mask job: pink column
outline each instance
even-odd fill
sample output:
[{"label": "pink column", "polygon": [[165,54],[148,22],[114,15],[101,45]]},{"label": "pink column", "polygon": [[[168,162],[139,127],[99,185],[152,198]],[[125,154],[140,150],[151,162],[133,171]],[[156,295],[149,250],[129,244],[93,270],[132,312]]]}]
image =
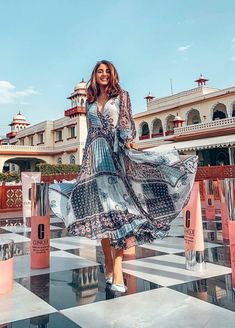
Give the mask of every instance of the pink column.
[{"label": "pink column", "polygon": [[8,293],[8,292],[12,290],[13,286],[14,273],[13,266],[14,241],[10,239],[8,239],[0,238],[0,294]]}]

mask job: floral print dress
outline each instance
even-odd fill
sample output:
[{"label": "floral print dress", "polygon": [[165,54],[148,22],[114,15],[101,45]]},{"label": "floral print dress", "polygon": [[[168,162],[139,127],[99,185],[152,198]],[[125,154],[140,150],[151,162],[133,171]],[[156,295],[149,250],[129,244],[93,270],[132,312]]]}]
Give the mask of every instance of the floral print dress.
[{"label": "floral print dress", "polygon": [[[173,150],[167,152],[151,151],[139,151],[125,148],[126,142],[135,139],[135,125],[132,117],[130,99],[128,93],[123,90],[119,96],[109,99],[104,107],[103,113],[99,112],[96,102],[87,105],[87,117],[88,133],[80,173],[75,184],[55,184],[50,186],[50,198],[52,210],[58,215],[62,215],[69,232],[74,235],[84,236],[93,239],[109,238],[112,246],[116,248],[126,248],[152,241],[158,237],[162,238],[167,235],[171,222],[181,211],[187,201],[194,181],[197,165],[197,156],[190,156],[181,161],[177,151]],[[54,196],[56,192],[63,196],[58,202]]]}]

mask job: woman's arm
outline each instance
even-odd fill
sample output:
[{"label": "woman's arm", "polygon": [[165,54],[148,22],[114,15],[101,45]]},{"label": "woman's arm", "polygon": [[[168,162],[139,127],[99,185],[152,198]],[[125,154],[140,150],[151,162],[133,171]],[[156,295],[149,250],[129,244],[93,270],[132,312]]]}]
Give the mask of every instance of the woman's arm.
[{"label": "woman's arm", "polygon": [[120,132],[119,136],[122,142],[128,148],[133,148],[133,141],[136,135],[135,123],[134,122],[132,114],[130,97],[127,91],[122,90],[122,93],[120,99],[120,103],[119,124],[119,130]]}]

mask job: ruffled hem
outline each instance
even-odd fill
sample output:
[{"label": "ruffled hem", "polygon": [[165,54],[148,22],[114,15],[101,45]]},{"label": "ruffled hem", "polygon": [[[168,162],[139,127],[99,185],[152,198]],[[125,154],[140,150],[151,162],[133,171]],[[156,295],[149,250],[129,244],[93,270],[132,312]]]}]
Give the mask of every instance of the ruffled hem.
[{"label": "ruffled hem", "polygon": [[121,248],[125,249],[146,243],[153,242],[157,238],[163,238],[167,236],[170,226],[168,222],[159,222],[155,225],[148,220],[140,216],[129,213],[125,213],[120,211],[112,211],[112,212],[94,215],[92,217],[82,220],[78,220],[67,227],[68,232],[73,235],[77,235],[91,239],[100,239],[109,238],[111,246],[117,249]]}]

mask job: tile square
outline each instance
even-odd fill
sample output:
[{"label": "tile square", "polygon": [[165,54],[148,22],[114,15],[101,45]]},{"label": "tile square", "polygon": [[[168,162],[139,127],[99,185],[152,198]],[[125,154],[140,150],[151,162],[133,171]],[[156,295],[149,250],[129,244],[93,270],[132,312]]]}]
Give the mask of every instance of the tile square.
[{"label": "tile square", "polygon": [[13,239],[15,243],[26,242],[30,241],[30,239],[24,236],[18,235],[20,234],[12,233],[4,233],[1,237],[1,238],[8,239]]},{"label": "tile square", "polygon": [[[36,295],[44,300],[58,310],[81,305],[97,302],[114,298],[116,295],[110,289],[110,285],[106,285],[104,274],[104,270],[102,266],[91,266],[72,270],[56,272],[23,278],[17,279],[17,281]],[[128,274],[124,275],[125,282],[128,287],[128,292],[122,296],[162,287],[158,285],[141,279]]]},{"label": "tile square", "polygon": [[[158,239],[151,243],[142,245],[143,246],[139,246],[142,247],[159,251],[172,254],[177,253],[183,252],[184,250],[184,240],[183,238],[175,237],[167,237],[163,239],[162,240]],[[218,244],[206,243],[205,244],[205,248],[218,247]]]},{"label": "tile square", "polygon": [[47,273],[67,270],[80,268],[98,265],[98,263],[83,258],[63,251],[55,251],[50,253],[50,267],[43,269],[30,269],[30,256],[26,255],[15,257],[14,262],[14,279],[19,278],[38,275]]},{"label": "tile square", "polygon": [[66,309],[60,312],[78,324],[83,327],[91,327],[91,318],[94,323],[96,328],[100,328],[121,327],[121,328],[140,327],[183,328],[187,327],[194,328],[202,327],[213,328],[223,327],[226,321],[226,328],[230,328],[234,327],[235,314],[232,312],[201,301],[190,296],[165,288],[160,288],[154,290],[119,298],[88,305]]},{"label": "tile square", "polygon": [[204,301],[235,312],[235,293],[232,289],[232,277],[230,273],[226,275],[222,275],[195,281],[186,283],[181,285],[171,286],[170,288],[182,293],[189,295],[196,298]]},{"label": "tile square", "polygon": [[27,289],[22,286],[22,285],[15,282],[14,287],[12,291],[6,294],[0,295],[0,307],[1,311],[0,320],[0,324],[11,322],[24,319],[56,312],[56,310],[51,306],[43,300]]},{"label": "tile square", "polygon": [[[31,232],[31,227],[29,227],[21,225],[18,225],[14,226],[7,226],[3,228],[1,229],[3,229],[10,232],[17,233],[24,233]],[[51,225],[50,226],[50,230],[62,230],[62,228],[60,227],[55,226]]]},{"label": "tile square", "polygon": [[41,316],[34,317],[27,319],[9,323],[8,325],[6,324],[3,325],[4,328],[26,328],[30,327],[51,328],[80,328],[82,327],[78,325],[70,320],[60,313],[56,312],[58,313],[54,313]]},{"label": "tile square", "polygon": [[95,246],[100,244],[100,242],[96,240],[90,240],[90,239],[78,236],[70,236],[66,237],[59,238],[53,239],[51,239],[50,243],[52,247],[54,247],[63,250],[75,249],[78,248],[91,246]]},{"label": "tile square", "polygon": [[[230,249],[229,245],[224,245],[217,245],[217,247],[216,247],[205,249],[204,254],[205,258],[205,262],[207,262],[223,266],[227,267],[231,267],[230,253]],[[183,253],[177,253],[177,255],[185,257],[185,252],[181,252]]]},{"label": "tile square", "polygon": [[[80,256],[90,260],[96,261],[97,262],[103,264],[105,263],[104,259],[104,255],[101,246],[92,246],[88,247],[85,247],[68,250],[65,251],[74,254]],[[154,256],[165,255],[166,255],[166,253],[157,251],[151,249],[147,249],[142,247],[133,247],[129,249],[124,251],[124,252],[123,262],[131,260]]]},{"label": "tile square", "polygon": [[[14,246],[14,256],[16,256],[29,255],[30,253],[31,242],[29,241],[30,242],[25,242],[15,243]],[[51,247],[50,248],[51,253],[53,251],[59,250],[58,249]]]},{"label": "tile square", "polygon": [[181,256],[171,254],[169,255],[165,255],[136,260],[133,260],[123,263],[123,271],[146,280],[151,281],[157,284],[164,286],[170,286],[204,278],[209,277],[230,273],[232,269],[221,266],[208,263],[206,265],[206,269],[202,272],[190,271],[185,269],[185,258]]},{"label": "tile square", "polygon": [[[50,236],[51,240],[55,238],[60,238],[68,235],[67,230],[63,229],[58,227],[50,226]],[[28,231],[22,232],[18,232],[18,234],[26,237],[30,239],[31,239],[31,228],[28,228]]]},{"label": "tile square", "polygon": [[51,216],[50,221],[51,224],[57,224],[55,223],[63,224],[64,226],[64,224],[63,220],[55,216]]},{"label": "tile square", "polygon": [[4,234],[9,232],[5,230],[6,229],[0,228],[0,234]]}]

